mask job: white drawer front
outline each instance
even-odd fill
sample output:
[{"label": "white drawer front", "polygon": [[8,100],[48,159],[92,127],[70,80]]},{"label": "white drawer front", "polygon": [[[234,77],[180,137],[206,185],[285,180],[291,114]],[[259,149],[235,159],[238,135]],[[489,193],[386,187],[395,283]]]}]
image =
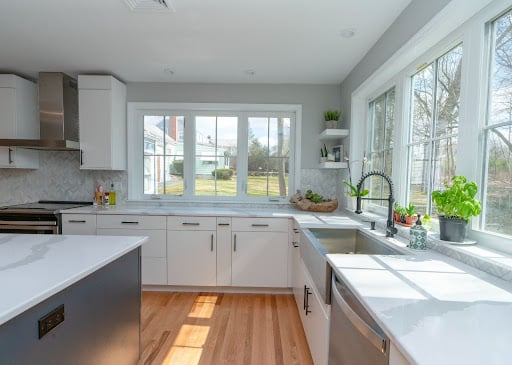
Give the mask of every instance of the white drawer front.
[{"label": "white drawer front", "polygon": [[192,216],[167,216],[167,229],[170,230],[216,230],[216,217]]},{"label": "white drawer front", "polygon": [[148,236],[149,240],[142,245],[142,251],[141,253],[142,257],[158,257],[163,258],[167,256],[167,251],[166,238],[167,230],[145,230],[123,229],[97,229],[97,235],[118,236]]},{"label": "white drawer front", "polygon": [[165,229],[166,225],[166,216],[152,216],[130,215],[115,215],[97,214],[97,228],[112,228],[135,229]]},{"label": "white drawer front", "polygon": [[238,218],[234,217],[232,220],[232,231],[269,231],[288,232],[289,226],[289,220],[285,218]]},{"label": "white drawer front", "polygon": [[82,214],[62,214],[62,234],[88,235],[92,235],[96,234],[96,215]]},{"label": "white drawer front", "polygon": [[167,260],[164,258],[144,258],[144,256],[141,260],[141,278],[142,284],[151,285],[167,285]]}]

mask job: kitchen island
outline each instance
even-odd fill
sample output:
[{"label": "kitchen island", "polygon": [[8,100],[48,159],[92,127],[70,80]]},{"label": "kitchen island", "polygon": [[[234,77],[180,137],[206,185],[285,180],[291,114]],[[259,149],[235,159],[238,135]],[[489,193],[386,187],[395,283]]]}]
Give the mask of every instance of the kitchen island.
[{"label": "kitchen island", "polygon": [[31,364],[40,363],[63,364],[110,364],[114,363],[137,364],[140,352],[140,247],[148,238],[142,237],[63,236],[57,235],[6,235],[0,235],[0,289],[2,294],[0,302],[0,364]]}]

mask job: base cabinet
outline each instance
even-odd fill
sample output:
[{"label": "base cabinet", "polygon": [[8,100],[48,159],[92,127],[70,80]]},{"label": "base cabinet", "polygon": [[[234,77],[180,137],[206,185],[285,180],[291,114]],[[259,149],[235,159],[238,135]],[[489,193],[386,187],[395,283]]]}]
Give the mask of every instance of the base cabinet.
[{"label": "base cabinet", "polygon": [[216,262],[216,231],[168,231],[167,244],[167,271],[168,277],[167,281],[169,285],[211,286],[216,286],[216,273],[217,269]]},{"label": "base cabinet", "polygon": [[300,316],[313,360],[315,365],[326,365],[328,361],[330,307],[324,305],[302,260],[299,260],[296,271],[294,269],[294,284],[293,291],[298,307]]},{"label": "base cabinet", "polygon": [[102,215],[97,220],[97,235],[143,236],[148,236],[149,240],[142,245],[141,264],[141,272],[142,284],[149,285],[167,285],[167,267],[166,263],[167,259],[166,232],[166,217],[162,216],[112,215]]},{"label": "base cabinet", "polygon": [[62,214],[62,234],[67,235],[96,235],[96,215],[86,214]]},{"label": "base cabinet", "polygon": [[287,268],[288,234],[285,232],[233,232],[232,273],[232,286],[255,287],[287,287]]}]

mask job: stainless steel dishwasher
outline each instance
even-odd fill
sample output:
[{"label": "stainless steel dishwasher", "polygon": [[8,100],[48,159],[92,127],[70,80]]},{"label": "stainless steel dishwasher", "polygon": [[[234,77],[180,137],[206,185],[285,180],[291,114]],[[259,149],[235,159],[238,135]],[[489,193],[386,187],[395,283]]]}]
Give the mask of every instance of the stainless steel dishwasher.
[{"label": "stainless steel dishwasher", "polygon": [[378,325],[343,281],[338,276],[332,273],[332,290],[331,297],[332,305],[331,312],[329,354],[329,365],[378,365],[389,364],[389,350],[390,344],[389,339]]}]

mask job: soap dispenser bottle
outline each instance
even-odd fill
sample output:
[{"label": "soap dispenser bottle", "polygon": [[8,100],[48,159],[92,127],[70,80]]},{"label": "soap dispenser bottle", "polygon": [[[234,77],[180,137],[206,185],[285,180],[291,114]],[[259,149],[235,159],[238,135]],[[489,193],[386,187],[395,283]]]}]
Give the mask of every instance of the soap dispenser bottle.
[{"label": "soap dispenser bottle", "polygon": [[418,214],[418,218],[415,225],[410,228],[410,236],[409,243],[408,247],[413,249],[422,250],[426,250],[427,232],[426,228],[422,224],[421,219],[421,215]]}]

